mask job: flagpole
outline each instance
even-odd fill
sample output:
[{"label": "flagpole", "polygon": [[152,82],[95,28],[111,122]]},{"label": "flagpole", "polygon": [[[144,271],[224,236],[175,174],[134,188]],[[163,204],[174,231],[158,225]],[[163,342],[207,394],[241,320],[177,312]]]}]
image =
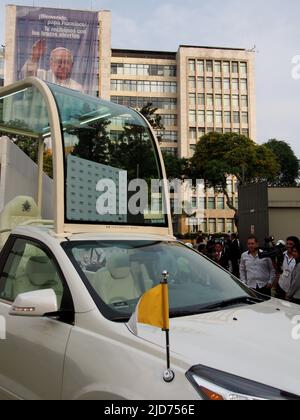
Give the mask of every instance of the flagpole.
[{"label": "flagpole", "polygon": [[168,327],[163,329],[165,330],[166,336],[166,343],[167,363],[167,369],[164,373],[163,377],[164,381],[168,383],[172,382],[175,378],[175,373],[171,370],[170,351],[170,340],[169,319],[169,307],[168,286],[168,281],[169,273],[166,271],[162,272],[163,278],[161,284],[166,287],[167,291],[167,296],[163,299],[163,303],[164,320],[165,325],[168,325]]}]

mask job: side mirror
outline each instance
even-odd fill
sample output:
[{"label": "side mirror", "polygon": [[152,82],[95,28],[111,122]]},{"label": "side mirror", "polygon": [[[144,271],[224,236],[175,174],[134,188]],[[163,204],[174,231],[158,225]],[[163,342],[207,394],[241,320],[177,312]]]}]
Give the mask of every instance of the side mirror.
[{"label": "side mirror", "polygon": [[49,314],[58,312],[58,308],[57,299],[56,295],[52,289],[47,290],[40,290],[26,293],[18,295],[10,310],[10,315],[14,316],[31,317],[41,317]]}]

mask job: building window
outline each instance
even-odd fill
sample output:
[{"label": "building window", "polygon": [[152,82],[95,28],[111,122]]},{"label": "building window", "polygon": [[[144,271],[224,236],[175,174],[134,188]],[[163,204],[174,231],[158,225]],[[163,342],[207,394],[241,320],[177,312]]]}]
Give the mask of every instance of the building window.
[{"label": "building window", "polygon": [[199,128],[198,132],[199,136],[199,139],[205,135],[205,129],[206,128],[203,127]]},{"label": "building window", "polygon": [[215,61],[214,64],[215,73],[220,73],[222,72],[222,68],[221,61]]},{"label": "building window", "polygon": [[189,90],[191,91],[196,89],[196,81],[195,77],[189,77]]},{"label": "building window", "polygon": [[236,124],[240,124],[240,113],[236,111],[234,112],[233,113],[233,123]]},{"label": "building window", "polygon": [[205,89],[205,81],[204,77],[198,77],[198,89],[202,91],[203,90]]},{"label": "building window", "polygon": [[216,219],[209,219],[209,231],[211,234],[215,234],[216,232]]},{"label": "building window", "polygon": [[204,94],[200,93],[202,94],[198,94],[198,106],[203,107],[205,106],[205,94],[203,93]]},{"label": "building window", "polygon": [[121,91],[142,92],[165,93],[177,93],[177,82],[147,81],[125,80],[111,80],[111,91]]},{"label": "building window", "polygon": [[242,124],[247,125],[248,123],[248,112],[242,112]]},{"label": "building window", "polygon": [[225,209],[224,197],[218,197],[217,202],[217,208],[222,210]]},{"label": "building window", "polygon": [[224,131],[225,134],[228,134],[232,132],[231,128],[225,128]]},{"label": "building window", "polygon": [[222,111],[216,111],[215,114],[215,119],[216,125],[220,127],[220,125],[221,127],[223,122],[222,119]]},{"label": "building window", "polygon": [[206,210],[207,207],[206,202],[206,197],[200,197],[199,200],[199,210]]},{"label": "building window", "polygon": [[233,108],[239,108],[239,95],[233,95],[232,98],[232,104]]},{"label": "building window", "polygon": [[150,103],[153,107],[164,110],[177,110],[177,98],[161,98],[151,97],[129,96],[111,96],[111,101],[116,103],[122,105],[134,108],[141,108],[146,105]]},{"label": "building window", "polygon": [[[177,124],[177,115],[168,115],[166,114],[161,116],[162,120],[162,124],[165,126],[176,126]],[[196,111],[195,114],[196,116]]]},{"label": "building window", "polygon": [[197,140],[197,132],[196,128],[190,128],[189,131],[189,139],[191,140],[195,140],[193,141]]},{"label": "building window", "polygon": [[237,74],[239,73],[239,66],[238,62],[232,62],[232,73]]},{"label": "building window", "polygon": [[208,90],[212,90],[213,88],[213,78],[211,77],[207,77],[206,80],[206,89]]},{"label": "building window", "polygon": [[190,108],[195,108],[196,106],[196,94],[192,93],[193,94],[189,94],[189,102]]},{"label": "building window", "polygon": [[213,107],[214,105],[214,98],[213,94],[207,94],[207,106],[209,107]]},{"label": "building window", "polygon": [[241,74],[247,74],[247,64],[246,62],[242,62],[241,64],[240,62],[240,70]]},{"label": "building window", "polygon": [[213,71],[213,63],[210,59],[209,61],[206,61],[206,70],[208,73],[212,73]]},{"label": "building window", "polygon": [[223,70],[224,74],[230,74],[230,62],[223,62]]},{"label": "building window", "polygon": [[240,134],[240,129],[239,128],[235,128],[231,131],[236,134]]},{"label": "building window", "polygon": [[215,80],[215,89],[218,90],[222,90],[222,78],[216,77]]},{"label": "building window", "polygon": [[241,91],[243,92],[247,92],[248,90],[248,83],[247,79],[241,79]]},{"label": "building window", "polygon": [[195,60],[189,60],[189,73],[191,74],[195,74],[196,69]]},{"label": "building window", "polygon": [[235,228],[234,220],[232,219],[227,219],[226,228],[227,228],[227,232],[230,233],[234,232]]},{"label": "building window", "polygon": [[215,132],[220,133],[218,134],[223,134],[223,129],[221,128],[216,128]]},{"label": "building window", "polygon": [[249,130],[247,129],[242,129],[242,135],[243,135],[249,138]]},{"label": "building window", "polygon": [[193,126],[197,125],[196,124],[196,111],[190,110],[189,113],[189,124]]},{"label": "building window", "polygon": [[239,91],[239,79],[235,78],[233,78],[232,81],[232,90],[237,91]]},{"label": "building window", "polygon": [[231,112],[225,111],[224,114],[224,120],[225,124],[231,124]]},{"label": "building window", "polygon": [[248,96],[246,95],[242,95],[241,98],[241,102],[242,108],[248,108]]},{"label": "building window", "polygon": [[216,94],[215,97],[215,103],[216,107],[222,107],[222,95],[220,94]]},{"label": "building window", "polygon": [[197,70],[198,74],[204,74],[204,61],[202,60],[198,60],[197,63]]},{"label": "building window", "polygon": [[173,131],[163,130],[164,131],[159,131],[156,133],[158,138],[160,139],[160,142],[167,143],[177,143],[178,141],[178,135],[177,131]]},{"label": "building window", "polygon": [[177,156],[178,151],[177,148],[163,148],[161,149],[162,151],[163,152],[167,154],[170,154],[174,156]]},{"label": "building window", "polygon": [[199,125],[205,125],[205,111],[201,110],[199,111],[198,112],[198,121]]},{"label": "building window", "polygon": [[230,85],[231,87],[230,82],[230,78],[224,78],[223,80],[223,84],[224,90],[230,90]]},{"label": "building window", "polygon": [[212,111],[207,111],[207,124],[211,124],[210,125],[214,123],[214,112]]},{"label": "building window", "polygon": [[208,209],[212,209],[212,210],[216,209],[215,197],[209,197],[208,200]]},{"label": "building window", "polygon": [[176,66],[168,65],[154,65],[142,64],[112,63],[111,68],[111,74],[115,75],[128,76],[155,76],[176,77],[177,72],[176,70]]},{"label": "building window", "polygon": [[226,108],[230,108],[231,106],[230,95],[224,95],[224,107]]},{"label": "building window", "polygon": [[218,233],[225,233],[225,219],[218,219]]}]

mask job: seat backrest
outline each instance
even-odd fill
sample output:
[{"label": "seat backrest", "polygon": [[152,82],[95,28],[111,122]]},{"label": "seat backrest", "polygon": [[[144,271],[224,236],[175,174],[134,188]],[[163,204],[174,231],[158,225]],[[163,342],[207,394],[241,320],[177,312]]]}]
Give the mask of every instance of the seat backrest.
[{"label": "seat backrest", "polygon": [[38,290],[53,289],[56,294],[58,302],[58,306],[60,307],[60,305],[63,293],[63,286],[59,277],[56,269],[53,263],[48,257],[44,256],[35,256],[29,258],[26,266],[25,273],[16,278],[14,294],[15,298],[20,294]]},{"label": "seat backrest", "polygon": [[[18,196],[8,203],[4,208],[0,215],[0,230],[12,230],[17,226],[22,224],[30,220],[41,219],[41,215],[39,210],[33,198],[26,196]],[[0,242],[2,248],[9,237],[9,232],[5,232],[0,235]]]},{"label": "seat backrest", "polygon": [[118,254],[111,254],[107,259],[107,269],[99,270],[95,277],[94,287],[99,295],[104,301],[105,303],[110,304],[135,299],[140,297],[142,293],[139,286],[131,273],[129,257],[125,254]]}]

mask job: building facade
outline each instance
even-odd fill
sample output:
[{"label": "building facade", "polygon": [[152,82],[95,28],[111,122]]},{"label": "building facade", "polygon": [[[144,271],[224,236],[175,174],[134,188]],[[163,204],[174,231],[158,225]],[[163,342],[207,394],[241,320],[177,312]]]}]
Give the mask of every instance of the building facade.
[{"label": "building facade", "polygon": [[3,86],[4,84],[4,73],[5,55],[5,51],[4,47],[1,46],[0,49],[0,86]]},{"label": "building facade", "polygon": [[[149,102],[159,110],[165,130],[157,133],[163,151],[182,157],[190,158],[193,154],[197,143],[203,135],[214,131],[222,133],[233,132],[246,135],[256,141],[255,71],[255,53],[244,49],[179,45],[178,51],[169,52],[116,49],[111,49],[111,13],[107,11],[99,11],[99,64],[98,93],[101,98],[138,109]],[[195,216],[188,219],[185,224],[185,232],[203,231],[208,233],[231,232],[235,230],[234,221],[234,212],[228,208],[224,196],[208,189],[201,196],[195,195],[192,200],[197,210]],[[6,65],[5,84],[13,82],[15,52],[16,6],[7,6],[6,15]],[[236,180],[228,178],[228,190],[234,204],[238,203]]]}]

